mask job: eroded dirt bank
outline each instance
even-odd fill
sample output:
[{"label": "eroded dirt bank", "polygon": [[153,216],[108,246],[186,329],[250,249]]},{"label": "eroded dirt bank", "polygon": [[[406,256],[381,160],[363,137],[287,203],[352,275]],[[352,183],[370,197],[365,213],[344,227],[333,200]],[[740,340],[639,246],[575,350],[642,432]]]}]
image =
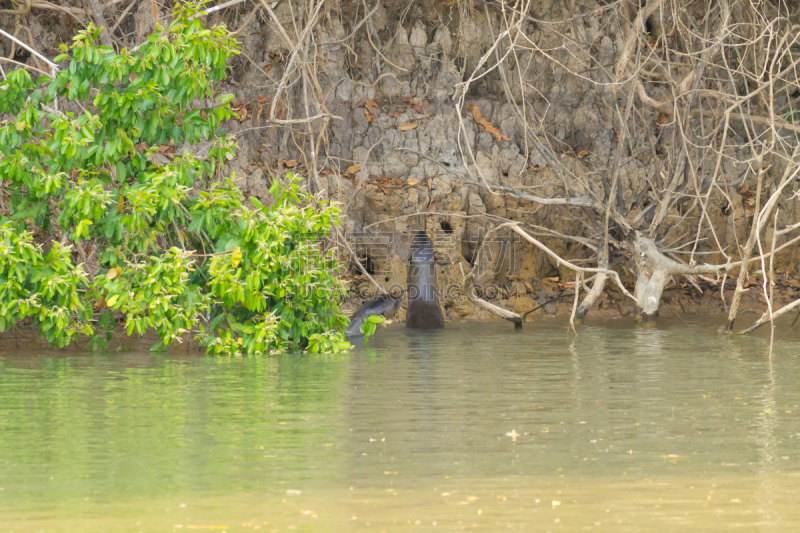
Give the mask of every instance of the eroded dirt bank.
[{"label": "eroded dirt bank", "polygon": [[[506,231],[483,243],[485,232],[502,221],[523,223],[553,252],[576,265],[596,265],[598,230],[602,225],[602,211],[532,200],[556,197],[567,174],[601,197],[614,197],[616,209],[638,224],[653,216],[648,199],[666,193],[651,183],[669,168],[666,162],[679,147],[681,126],[669,111],[640,101],[668,96],[668,88],[654,72],[636,97],[613,70],[630,51],[629,37],[638,31],[645,48],[679,63],[687,47],[668,26],[679,24],[666,9],[652,9],[642,22],[640,7],[632,2],[538,0],[527,3],[402,1],[306,3],[286,0],[268,4],[246,1],[211,14],[209,23],[224,23],[236,31],[243,47],[221,91],[235,93],[240,117],[226,126],[237,137],[241,154],[231,165],[244,192],[266,200],[271,178],[288,170],[308,176],[308,187],[320,196],[340,201],[344,218],[343,233],[359,261],[384,288],[405,285],[410,230],[425,229],[436,238],[440,262],[438,277],[445,307],[452,318],[487,318],[457,294],[465,274],[480,260],[482,296],[521,314],[542,305],[527,318],[568,313],[573,305],[575,274],[541,250]],[[754,167],[749,153],[743,148],[716,161],[716,153],[701,154],[693,167],[699,170],[719,166],[726,181],[696,212],[679,203],[667,205],[664,220],[675,220],[675,230],[660,234],[676,252],[696,234],[693,252],[712,264],[737,255],[753,223],[758,193],[768,195],[792,162],[777,157],[765,163],[760,192],[748,174]],[[61,3],[62,10],[35,1],[24,14],[0,14],[0,27],[29,41],[49,58],[92,18],[78,1]],[[116,47],[134,47],[170,13],[172,1],[136,0],[105,5]],[[709,279],[675,277],[664,294],[661,314],[724,311],[734,287],[731,277],[724,292]],[[800,251],[794,246],[775,259],[776,304],[800,297]],[[610,286],[592,311],[607,317],[633,313],[633,302]],[[789,193],[779,203],[774,227],[787,226],[800,219],[800,202]],[[374,291],[344,248],[355,301]],[[759,276],[751,276],[742,309],[764,310],[764,299]],[[636,125],[622,141],[618,122],[626,103],[636,101]],[[631,267],[623,260],[614,266],[628,288],[634,285]],[[705,6],[687,3],[687,16],[706,25]],[[730,142],[746,147],[749,132],[732,126]],[[0,39],[0,55],[14,56],[9,40]],[[180,147],[162,154],[167,159],[183,149],[203,152],[199,147]],[[794,237],[786,233],[775,240],[778,246]],[[798,97],[787,90],[787,106]],[[713,90],[713,78],[699,89]],[[773,239],[767,228],[763,241]],[[307,42],[302,50],[292,43]]]}]

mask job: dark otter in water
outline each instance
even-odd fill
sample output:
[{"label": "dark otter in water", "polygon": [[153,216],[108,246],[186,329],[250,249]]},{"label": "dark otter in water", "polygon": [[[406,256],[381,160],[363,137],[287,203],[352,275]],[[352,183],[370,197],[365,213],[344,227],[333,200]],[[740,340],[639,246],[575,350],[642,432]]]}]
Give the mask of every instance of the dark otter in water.
[{"label": "dark otter in water", "polygon": [[360,330],[361,326],[369,316],[378,315],[384,316],[387,319],[391,319],[400,310],[402,299],[402,295],[383,294],[366,302],[351,316],[349,325],[346,331],[346,336],[359,336],[364,334]]},{"label": "dark otter in water", "polygon": [[444,329],[444,316],[439,301],[438,291],[436,283],[435,260],[433,245],[428,236],[423,231],[416,231],[412,235],[411,255],[407,282],[408,304],[406,319],[406,327],[417,329]]}]

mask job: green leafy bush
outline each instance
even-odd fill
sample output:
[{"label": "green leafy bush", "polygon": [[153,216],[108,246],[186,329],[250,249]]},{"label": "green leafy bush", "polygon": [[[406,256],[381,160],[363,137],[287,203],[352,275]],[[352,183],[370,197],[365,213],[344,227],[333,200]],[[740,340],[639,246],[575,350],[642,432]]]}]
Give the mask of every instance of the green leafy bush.
[{"label": "green leafy bush", "polygon": [[[253,198],[245,199],[231,178],[219,178],[237,146],[219,127],[234,114],[231,95],[220,95],[213,87],[224,79],[228,57],[238,53],[237,44],[224,26],[205,28],[199,16],[202,2],[179,4],[169,27],[158,27],[139,50],[117,52],[96,42],[99,32],[92,28],[80,33],[56,60],[67,65],[54,79],[43,77],[34,81],[24,69],[12,71],[0,86],[0,112],[13,117],[0,125],[0,331],[28,318],[49,341],[59,346],[67,345],[77,333],[93,335],[93,345],[103,347],[115,325],[109,310],[124,318],[128,335],[155,330],[165,345],[195,334],[211,354],[266,353],[281,350],[340,351],[350,347],[342,333],[347,321],[337,306],[345,287],[334,275],[339,266],[333,250],[323,248],[331,226],[338,224],[339,210],[332,204],[317,202],[301,189],[301,179],[290,175],[272,183],[275,205],[265,206]],[[189,145],[199,146],[202,158],[183,148]],[[92,304],[101,309],[96,320]]]}]

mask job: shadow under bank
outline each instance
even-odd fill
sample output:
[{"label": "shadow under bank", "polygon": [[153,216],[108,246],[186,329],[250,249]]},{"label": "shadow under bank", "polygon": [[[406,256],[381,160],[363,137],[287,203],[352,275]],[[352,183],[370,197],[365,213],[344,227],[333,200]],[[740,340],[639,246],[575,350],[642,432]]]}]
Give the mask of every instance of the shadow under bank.
[{"label": "shadow under bank", "polygon": [[[557,331],[569,328],[569,318],[572,308],[568,305],[559,305],[555,313],[528,317],[521,331],[515,331],[513,323],[495,317],[446,320],[445,330],[407,330],[402,320],[396,320],[385,327],[380,326],[365,348],[362,338],[352,341],[355,352],[377,346],[386,335],[387,330],[392,330],[390,341],[407,345],[409,356],[423,360],[437,357],[440,344],[447,343],[458,336],[467,340],[476,335],[492,334],[500,344],[509,336],[543,330]],[[161,341],[155,333],[130,336],[116,332],[108,343],[108,350],[90,350],[89,338],[81,337],[65,348],[51,346],[32,326],[21,326],[0,334],[0,357],[69,357],[87,355],[111,356],[129,354],[150,354],[150,348]],[[721,334],[728,316],[720,310],[683,313],[667,306],[655,325],[646,325],[671,334],[679,335],[687,326],[702,323],[710,332]],[[576,328],[579,337],[583,328],[606,328],[614,330],[642,329],[641,325],[635,323],[633,311],[624,315],[606,310],[598,310],[587,315],[582,325]],[[182,343],[176,343],[157,353],[182,357],[206,357],[205,350],[194,340],[187,339]],[[800,337],[800,321],[793,325],[795,314],[790,313],[775,320],[775,340]],[[761,311],[744,309],[737,318],[736,329],[745,328],[761,316]],[[769,325],[765,325],[748,336],[769,340]],[[313,354],[290,353],[285,355],[314,357]],[[474,347],[467,345],[463,348],[468,351]]]}]

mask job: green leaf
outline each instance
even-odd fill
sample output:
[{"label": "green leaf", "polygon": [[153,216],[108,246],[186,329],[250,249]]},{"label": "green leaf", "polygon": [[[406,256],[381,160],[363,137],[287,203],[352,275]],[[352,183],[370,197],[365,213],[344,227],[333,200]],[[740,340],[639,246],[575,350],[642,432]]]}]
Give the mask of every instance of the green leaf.
[{"label": "green leaf", "polygon": [[224,318],[224,314],[220,314],[214,318],[211,322],[209,326],[209,328],[210,332],[214,332],[218,329]]},{"label": "green leaf", "polygon": [[116,162],[116,175],[117,181],[121,182],[125,181],[127,176],[127,172],[125,164],[120,161]]},{"label": "green leaf", "polygon": [[150,347],[149,352],[154,353],[163,353],[167,351],[167,347],[165,346],[163,342],[158,342],[156,343]]}]

